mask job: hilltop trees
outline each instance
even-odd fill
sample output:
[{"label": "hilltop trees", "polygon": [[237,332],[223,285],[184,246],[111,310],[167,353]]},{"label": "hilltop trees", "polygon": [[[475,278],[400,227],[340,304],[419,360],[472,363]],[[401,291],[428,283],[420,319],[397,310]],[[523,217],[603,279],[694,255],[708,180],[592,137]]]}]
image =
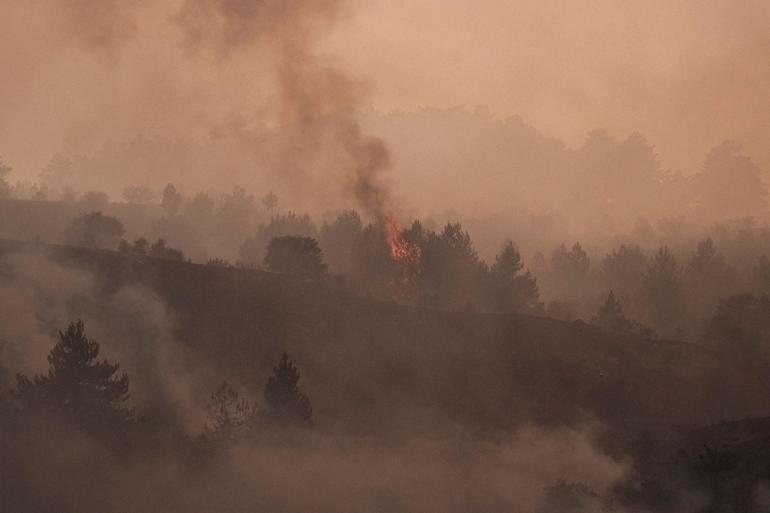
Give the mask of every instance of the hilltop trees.
[{"label": "hilltop trees", "polygon": [[103,360],[99,361],[100,344],[86,336],[83,321],[78,321],[70,324],[66,331],[59,333],[59,340],[51,351],[47,359],[50,367],[47,373],[29,378],[21,374],[17,376],[17,385],[13,395],[22,412],[52,414],[78,427],[93,429],[104,428],[116,429],[126,425],[132,419],[133,413],[123,405],[129,397],[129,379],[126,374],[116,375],[120,365]]},{"label": "hilltop trees", "polygon": [[621,298],[629,299],[640,289],[645,269],[648,261],[639,245],[628,245],[622,244],[604,257],[601,270],[607,287],[618,292]]},{"label": "hilltop trees", "polygon": [[181,207],[183,199],[181,195],[172,183],[167,184],[162,193],[161,206],[166,216],[170,218],[175,216],[179,211]]},{"label": "hilltop trees", "polygon": [[681,336],[682,321],[684,317],[685,299],[682,277],[682,272],[673,254],[667,247],[662,247],[649,261],[644,277],[640,292],[640,302],[652,326],[663,336]]},{"label": "hilltop trees", "polygon": [[725,141],[710,151],[705,160],[702,172],[693,178],[693,192],[699,204],[702,215],[713,217],[713,213],[718,212],[723,218],[732,218],[744,216],[762,216],[767,210],[767,188],[761,178],[761,170],[746,156],[740,153],[740,148],[734,141]]},{"label": "hilltop trees", "polygon": [[146,255],[167,260],[184,261],[184,253],[180,250],[169,247],[164,239],[160,238],[151,245],[147,239],[143,237],[137,239],[131,244],[122,238],[118,246],[118,251],[122,253],[130,253],[138,255]]},{"label": "hilltop trees", "polygon": [[507,241],[503,246],[489,272],[489,281],[490,293],[495,307],[501,311],[534,311],[540,307],[538,290],[536,280],[529,271],[521,273],[524,267],[519,251],[512,241]]},{"label": "hilltop trees", "polygon": [[611,290],[606,300],[591,320],[591,324],[613,333],[627,335],[638,335],[647,338],[653,337],[651,330],[645,328],[640,324],[627,318],[624,314],[620,302]]},{"label": "hilltop trees", "polygon": [[261,263],[265,257],[265,253],[270,242],[274,237],[289,236],[316,237],[317,231],[316,227],[310,218],[307,214],[299,216],[293,212],[289,212],[284,215],[273,216],[267,224],[263,224],[259,227],[255,236],[250,238],[245,241],[239,250],[239,254],[244,262],[255,265]]},{"label": "hilltop trees", "polygon": [[736,275],[728,265],[724,257],[717,249],[710,237],[699,242],[696,250],[689,259],[684,271],[684,277],[688,300],[688,313],[691,317],[706,318],[712,314],[720,299],[731,295],[736,285]]},{"label": "hilltop trees", "polygon": [[7,175],[11,172],[12,168],[8,165],[4,163],[2,159],[0,159],[0,199],[10,196],[11,192],[10,186],[8,184],[5,179]]},{"label": "hilltop trees", "polygon": [[65,241],[71,244],[85,247],[104,248],[114,248],[125,231],[123,225],[117,218],[103,215],[101,212],[94,211],[80,216],[74,219],[70,224],[65,231],[64,237]]},{"label": "hilltop trees", "polygon": [[273,191],[269,191],[261,200],[263,205],[270,213],[271,217],[274,216],[275,210],[277,208],[279,200],[277,195]]},{"label": "hilltop trees", "polygon": [[460,223],[447,223],[439,234],[430,230],[425,237],[421,250],[420,271],[417,278],[423,303],[433,306],[452,309],[461,309],[477,303],[478,293],[486,267],[479,258],[468,233]]},{"label": "hilltop trees", "polygon": [[271,271],[293,275],[305,279],[320,279],[326,274],[326,265],[323,261],[323,256],[316,240],[310,237],[294,236],[274,237],[270,242],[264,261],[266,268]]},{"label": "hilltop trees", "polygon": [[124,188],[122,195],[127,202],[133,204],[147,204],[152,202],[156,197],[156,193],[147,187],[142,185],[137,185]]},{"label": "hilltop trees", "polygon": [[85,208],[91,210],[103,210],[109,203],[109,196],[105,193],[101,191],[85,191],[78,201]]},{"label": "hilltop trees", "polygon": [[353,271],[354,264],[353,259],[353,248],[363,229],[361,219],[358,213],[353,210],[345,210],[332,222],[323,224],[319,233],[319,242],[331,270],[338,273],[349,273]]}]

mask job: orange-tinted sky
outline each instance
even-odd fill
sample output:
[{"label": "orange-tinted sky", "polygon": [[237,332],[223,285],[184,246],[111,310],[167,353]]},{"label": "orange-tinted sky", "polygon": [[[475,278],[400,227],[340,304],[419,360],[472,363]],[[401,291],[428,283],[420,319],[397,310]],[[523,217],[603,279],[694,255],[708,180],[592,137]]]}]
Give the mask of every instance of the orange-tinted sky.
[{"label": "orange-tinted sky", "polygon": [[[353,103],[385,111],[461,105],[487,107],[494,117],[520,116],[543,132],[563,139],[572,146],[580,143],[589,129],[604,128],[621,138],[636,130],[646,134],[658,151],[664,166],[695,172],[708,149],[727,137],[737,140],[766,172],[770,165],[770,3],[761,0],[655,1],[604,1],[434,0],[352,1],[294,0],[291,5],[311,5],[310,15],[322,18],[312,43],[329,66],[338,66],[366,85]],[[268,72],[269,51],[248,49],[222,63],[189,59],[174,20],[182,0],[120,2],[91,0],[5,0],[0,7],[0,155],[17,168],[16,177],[34,177],[55,152],[92,152],[104,139],[124,140],[138,133],[195,135],[210,131],[206,124],[259,123],[260,113],[274,95]],[[234,112],[249,114],[234,121]]]},{"label": "orange-tinted sky", "polygon": [[370,77],[375,86],[374,104],[381,109],[412,109],[422,106],[482,105],[501,117],[517,114],[546,133],[563,138],[569,144],[579,144],[589,129],[604,128],[620,137],[636,129],[646,134],[658,149],[665,164],[691,173],[707,150],[724,138],[735,138],[767,171],[770,164],[770,3],[760,0],[652,1],[620,1],[422,0],[379,2],[371,0],[362,3],[358,16],[344,28],[339,48],[359,74]]}]

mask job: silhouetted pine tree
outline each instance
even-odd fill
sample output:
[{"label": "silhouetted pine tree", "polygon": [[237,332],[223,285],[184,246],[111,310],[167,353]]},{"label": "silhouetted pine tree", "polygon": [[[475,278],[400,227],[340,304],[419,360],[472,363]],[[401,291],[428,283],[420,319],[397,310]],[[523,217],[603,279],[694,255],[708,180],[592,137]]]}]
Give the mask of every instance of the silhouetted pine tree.
[{"label": "silhouetted pine tree", "polygon": [[35,376],[31,379],[21,374],[17,375],[17,385],[13,395],[20,409],[27,412],[53,414],[82,428],[116,428],[126,424],[133,418],[133,412],[122,405],[129,397],[129,377],[125,374],[115,376],[119,366],[105,360],[97,361],[100,349],[99,343],[86,337],[82,320],[70,324],[66,332],[59,332],[59,339],[47,358],[50,366],[47,374]]},{"label": "silhouetted pine tree", "polygon": [[278,365],[273,368],[273,374],[269,379],[264,392],[266,404],[266,413],[269,418],[283,424],[298,424],[308,426],[312,425],[312,409],[309,398],[302,392],[298,385],[300,378],[299,371],[284,352]]}]

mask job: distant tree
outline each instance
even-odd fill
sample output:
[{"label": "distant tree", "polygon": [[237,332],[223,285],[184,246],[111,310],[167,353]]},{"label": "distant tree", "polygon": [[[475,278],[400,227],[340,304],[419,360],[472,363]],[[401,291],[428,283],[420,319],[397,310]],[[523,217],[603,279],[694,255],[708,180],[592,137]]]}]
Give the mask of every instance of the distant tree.
[{"label": "distant tree", "polygon": [[463,229],[460,223],[448,223],[440,233],[430,231],[425,235],[421,250],[420,268],[416,278],[422,302],[428,305],[456,310],[466,308],[477,302],[487,268],[480,260],[468,232]]},{"label": "distant tree", "polygon": [[291,361],[286,353],[283,353],[280,362],[273,369],[273,374],[269,379],[264,391],[266,409],[265,413],[269,419],[282,424],[294,424],[308,426],[312,425],[312,409],[309,398],[303,393],[299,386],[300,374],[296,367]]},{"label": "distant tree", "polygon": [[76,201],[77,195],[74,189],[70,187],[62,187],[60,194],[60,200],[67,203],[72,203]]},{"label": "distant tree", "polygon": [[365,226],[355,241],[352,248],[352,273],[356,280],[365,286],[368,293],[374,293],[385,297],[392,292],[389,288],[393,282],[397,279],[399,270],[391,255],[391,250],[387,240],[387,229],[383,220],[379,220]]},{"label": "distant tree", "polygon": [[353,265],[353,248],[363,229],[362,223],[359,214],[352,210],[347,210],[341,213],[331,224],[324,223],[319,232],[319,242],[329,266],[334,272],[351,274]]},{"label": "distant tree", "polygon": [[156,193],[145,186],[138,185],[136,186],[132,186],[126,187],[123,191],[123,197],[128,203],[135,204],[146,204],[152,202],[156,197]]},{"label": "distant tree", "polygon": [[310,237],[290,236],[283,236],[271,239],[264,261],[266,268],[272,271],[298,276],[305,279],[321,279],[326,272],[326,265],[323,261],[323,256],[316,240]]},{"label": "distant tree", "polygon": [[613,292],[611,290],[607,299],[597,313],[597,315],[592,318],[591,323],[592,324],[605,328],[611,331],[618,331],[616,328],[624,323],[626,320],[623,315],[620,303],[616,298]]},{"label": "distant tree", "polygon": [[711,344],[717,349],[722,358],[740,358],[753,364],[759,364],[764,361],[770,363],[770,297],[765,295],[758,297],[748,294],[742,294],[722,299],[710,321],[709,326],[704,338],[707,343]]},{"label": "distant tree", "polygon": [[637,293],[641,285],[643,276],[647,265],[647,259],[640,247],[635,245],[626,245],[624,244],[606,255],[602,263],[602,274],[608,287],[618,291],[620,296],[626,299],[630,298]]},{"label": "distant tree", "polygon": [[232,266],[228,260],[220,258],[216,257],[218,258],[210,258],[206,261],[206,265],[210,266],[227,268]]},{"label": "distant tree", "polygon": [[674,256],[667,247],[662,247],[649,261],[640,292],[640,301],[653,327],[663,336],[681,336],[682,324],[685,312],[684,295],[682,272]]},{"label": "distant tree", "polygon": [[173,184],[170,183],[164,188],[161,201],[161,205],[167,217],[174,217],[179,211],[182,204],[182,196]]},{"label": "distant tree", "polygon": [[101,345],[86,337],[82,320],[70,324],[66,331],[59,333],[59,340],[48,356],[49,369],[46,375],[36,375],[31,379],[21,374],[17,375],[17,385],[13,395],[20,409],[25,412],[55,414],[79,427],[88,428],[117,428],[125,425],[132,419],[133,413],[123,405],[129,397],[129,379],[126,374],[116,375],[119,365],[110,363],[105,360],[97,361]]},{"label": "distant tree", "polygon": [[169,260],[180,261],[184,261],[184,253],[180,250],[168,247],[165,240],[163,238],[159,238],[155,243],[153,243],[149,250],[149,255],[153,257]]},{"label": "distant tree", "polygon": [[218,214],[221,221],[225,223],[242,223],[246,220],[254,217],[255,213],[255,205],[254,197],[246,192],[245,188],[238,186],[234,186],[231,193],[222,195],[222,202]]},{"label": "distant tree", "polygon": [[9,197],[11,194],[11,189],[9,185],[6,181],[6,176],[13,170],[10,166],[4,163],[2,159],[0,159],[0,199]]},{"label": "distant tree", "polygon": [[583,277],[587,275],[590,267],[590,260],[587,254],[582,247],[579,242],[576,242],[569,251],[563,243],[552,253],[551,260],[551,264],[557,272],[565,276]]},{"label": "distant tree", "polygon": [[711,314],[721,298],[729,296],[736,291],[736,275],[727,263],[724,257],[716,248],[710,237],[699,242],[696,250],[687,263],[684,274],[686,291],[688,295],[688,313],[690,317],[706,318]]},{"label": "distant tree", "polygon": [[652,334],[650,330],[646,329],[638,323],[630,320],[625,317],[620,303],[613,292],[610,291],[608,298],[591,320],[591,324],[613,333],[629,335],[637,335],[646,338],[651,338]]},{"label": "distant tree", "polygon": [[52,193],[51,189],[44,185],[34,184],[30,191],[30,199],[34,201],[48,201],[48,199]]},{"label": "distant tree", "polygon": [[149,243],[147,239],[140,237],[134,241],[131,247],[131,251],[138,254],[143,255],[147,254],[149,247]]},{"label": "distant tree", "polygon": [[502,311],[514,311],[519,310],[532,311],[540,307],[539,298],[539,293],[536,280],[529,271],[521,273],[524,267],[518,250],[511,241],[507,241],[503,246],[494,263],[490,269],[488,289],[492,295],[492,299],[497,308]]},{"label": "distant tree", "polygon": [[121,222],[115,217],[104,216],[101,212],[92,212],[80,216],[74,219],[66,229],[64,235],[65,241],[71,244],[85,247],[106,248],[114,248],[118,241],[125,231]]},{"label": "distant tree", "polygon": [[196,194],[189,205],[189,213],[193,216],[199,219],[207,219],[213,214],[215,203],[213,199],[206,193],[201,191]]},{"label": "distant tree", "polygon": [[751,159],[741,153],[738,145],[732,141],[725,141],[710,151],[705,161],[702,172],[692,178],[693,188],[703,215],[712,215],[716,213],[723,218],[732,218],[746,216],[763,216],[767,209],[767,188],[761,178],[762,172]]},{"label": "distant tree", "polygon": [[263,261],[268,245],[273,238],[278,237],[292,235],[292,236],[315,237],[318,231],[308,215],[299,216],[292,212],[289,212],[284,215],[279,215],[272,217],[269,223],[263,224],[259,227],[255,236],[246,240],[241,247],[239,251],[239,255],[244,262],[251,264],[258,264]]},{"label": "distant tree", "polygon": [[129,243],[126,239],[121,239],[118,247],[118,251],[122,253],[131,253],[141,255],[146,255],[148,251],[149,247],[149,242],[144,238],[137,238],[133,243]]},{"label": "distant tree", "polygon": [[211,394],[210,399],[206,407],[207,417],[207,422],[204,428],[205,435],[210,441],[227,443],[235,441],[244,431],[253,412],[253,409],[246,400],[242,398],[238,392],[225,381]]},{"label": "distant tree", "polygon": [[99,191],[87,191],[80,197],[79,202],[86,208],[95,210],[105,208],[109,203],[109,198],[107,194],[103,192]]},{"label": "distant tree", "polygon": [[270,213],[271,217],[274,216],[274,212],[278,205],[278,197],[273,191],[269,191],[262,199],[262,204],[267,208]]}]

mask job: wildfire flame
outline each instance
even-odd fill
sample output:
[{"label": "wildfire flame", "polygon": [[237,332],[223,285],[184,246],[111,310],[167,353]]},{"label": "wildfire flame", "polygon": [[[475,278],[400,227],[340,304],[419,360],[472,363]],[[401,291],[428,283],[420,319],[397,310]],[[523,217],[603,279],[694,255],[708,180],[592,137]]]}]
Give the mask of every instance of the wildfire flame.
[{"label": "wildfire flame", "polygon": [[397,221],[389,216],[386,220],[388,231],[388,243],[390,247],[391,256],[394,261],[401,263],[415,265],[419,263],[421,255],[421,251],[419,247],[406,240],[403,235],[403,229]]}]

